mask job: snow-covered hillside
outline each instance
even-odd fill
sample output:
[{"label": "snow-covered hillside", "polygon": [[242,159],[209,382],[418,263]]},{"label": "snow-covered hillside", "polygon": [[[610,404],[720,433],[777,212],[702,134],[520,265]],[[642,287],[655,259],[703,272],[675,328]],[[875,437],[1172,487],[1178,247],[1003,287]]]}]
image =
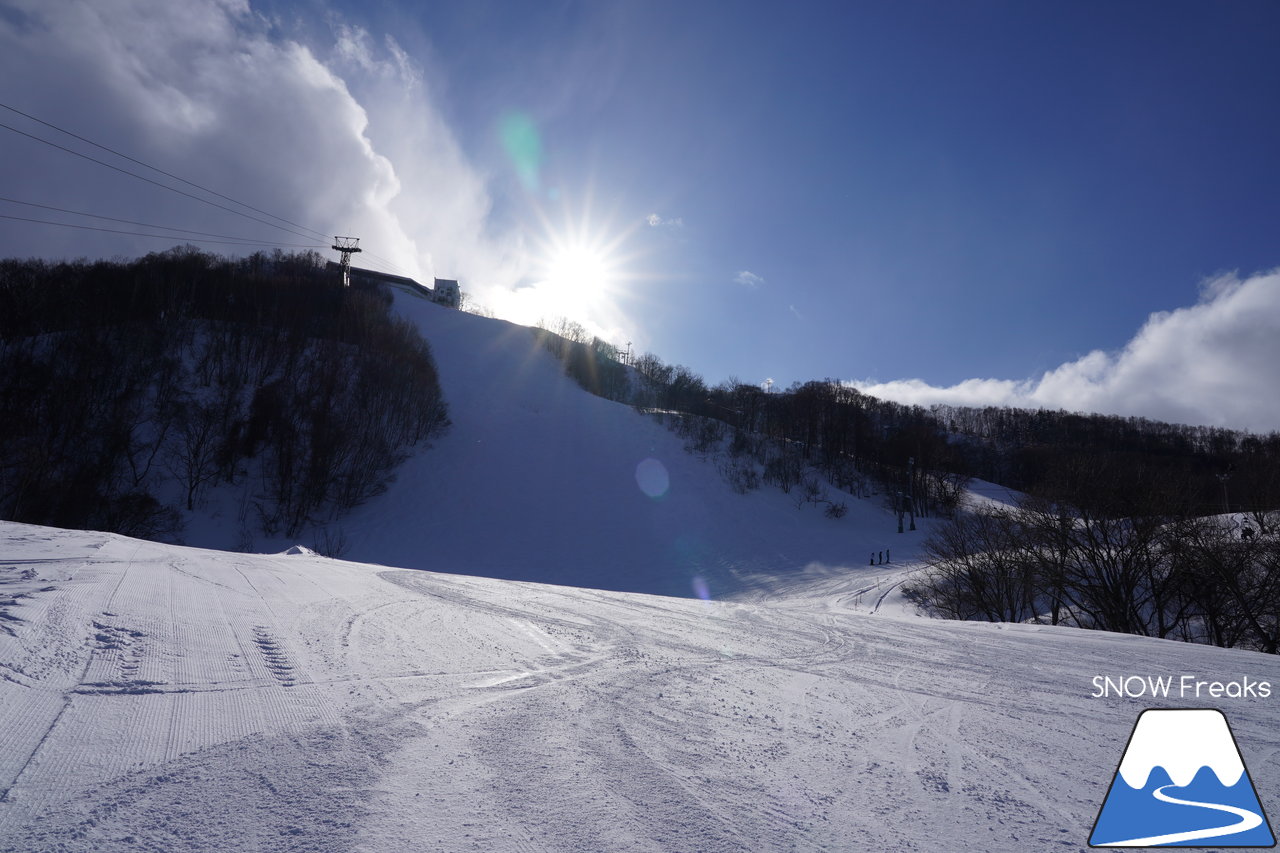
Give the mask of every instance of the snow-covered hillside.
[{"label": "snow-covered hillside", "polygon": [[[898,565],[915,553],[926,529],[898,536],[895,518],[883,509],[880,498],[848,499],[849,515],[833,521],[812,505],[798,510],[791,497],[769,486],[748,495],[735,494],[712,463],[684,452],[682,439],[651,418],[623,405],[592,396],[564,376],[560,363],[536,344],[529,328],[454,311],[398,291],[396,310],[414,322],[431,343],[453,426],[447,435],[402,464],[390,489],[329,528],[329,535],[346,539],[345,558],[394,566],[690,597],[703,591],[715,598],[785,582],[804,569],[885,575],[887,568],[869,569],[870,552],[891,549]],[[185,540],[191,545],[237,550],[237,521],[228,513],[219,518],[193,519]],[[283,550],[291,541],[256,541],[255,550]],[[324,534],[307,530],[296,541],[320,545]]]},{"label": "snow-covered hillside", "polygon": [[[405,463],[391,488],[327,530],[358,563],[326,559],[299,548],[273,555],[233,553],[245,534],[223,493],[188,528],[188,540],[223,552],[0,522],[0,853],[55,851],[690,851],[1081,850],[1140,709],[1197,705],[1226,711],[1264,806],[1280,794],[1279,660],[1273,656],[1044,626],[953,623],[906,617],[898,591],[929,527],[901,535],[879,499],[849,500],[849,515],[834,520],[772,488],[738,496],[710,462],[684,452],[682,440],[651,418],[578,389],[526,329],[401,297],[399,307],[432,342],[454,428]],[[1097,676],[1185,676],[1274,684],[1269,698],[1095,698]],[[1007,490],[979,483],[971,502],[1009,502]],[[870,553],[890,550],[893,562],[868,566]],[[257,542],[258,547],[284,552],[290,541]]]},{"label": "snow-covered hillside", "polygon": [[[1090,698],[1095,674],[1149,673],[1280,681],[1276,657],[1071,629],[944,622],[846,612],[839,600],[783,599],[757,603],[723,603],[578,589],[352,564],[306,555],[248,556],[6,523],[0,534],[0,851],[629,851],[918,850],[1035,851],[1082,849],[1139,709],[1181,702]],[[1280,795],[1280,732],[1271,700],[1221,698],[1264,806]]]}]

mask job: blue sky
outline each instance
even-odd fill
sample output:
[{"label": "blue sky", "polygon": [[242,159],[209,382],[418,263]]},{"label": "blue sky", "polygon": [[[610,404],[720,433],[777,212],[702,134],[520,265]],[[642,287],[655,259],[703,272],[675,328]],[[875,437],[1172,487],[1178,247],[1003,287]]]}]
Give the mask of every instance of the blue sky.
[{"label": "blue sky", "polygon": [[[1263,429],[1280,429],[1278,398],[1280,254],[1280,55],[1274,50],[1280,7],[1271,2],[524,3],[361,3],[111,0],[93,27],[84,3],[0,2],[0,37],[29,50],[27,72],[61,50],[105,82],[85,93],[82,78],[0,83],[0,100],[204,180],[227,193],[330,231],[358,231],[371,251],[418,275],[456,277],[493,311],[517,318],[568,312],[608,337],[689,365],[714,384],[732,375],[746,382],[851,379],[903,400],[1064,406]],[[5,255],[16,245],[125,254],[157,248],[46,238],[30,227],[0,237]],[[88,210],[96,179],[65,185],[29,178],[9,190]],[[276,85],[280,116],[251,99],[250,88]],[[207,214],[164,200],[171,221],[204,223]],[[121,21],[147,19],[151,46],[131,41]],[[83,42],[103,27],[122,31],[90,50]],[[14,139],[0,139],[11,157],[34,157]],[[44,152],[35,176],[65,169]],[[118,205],[120,193],[105,185],[98,197]]]}]

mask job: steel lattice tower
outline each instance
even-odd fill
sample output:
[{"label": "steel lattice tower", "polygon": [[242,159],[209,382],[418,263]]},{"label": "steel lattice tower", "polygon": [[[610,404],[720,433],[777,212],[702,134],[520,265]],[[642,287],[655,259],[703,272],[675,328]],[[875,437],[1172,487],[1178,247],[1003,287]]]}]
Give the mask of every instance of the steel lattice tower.
[{"label": "steel lattice tower", "polygon": [[351,255],[362,251],[358,246],[358,238],[335,236],[335,243],[331,248],[341,253],[341,260],[343,283],[344,287],[350,287],[350,275]]}]

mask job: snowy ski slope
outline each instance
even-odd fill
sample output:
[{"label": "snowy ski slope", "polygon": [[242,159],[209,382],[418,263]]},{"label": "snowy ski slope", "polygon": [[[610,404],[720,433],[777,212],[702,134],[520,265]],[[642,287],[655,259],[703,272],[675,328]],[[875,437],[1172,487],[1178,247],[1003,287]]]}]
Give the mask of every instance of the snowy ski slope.
[{"label": "snowy ski slope", "polygon": [[[302,553],[232,554],[239,535],[223,494],[190,524],[188,541],[223,552],[0,522],[0,853],[36,851],[528,851],[1082,850],[1132,725],[1142,707],[1185,707],[1179,699],[1092,698],[1095,675],[1270,680],[1274,698],[1201,701],[1227,713],[1265,807],[1280,795],[1279,662],[1275,657],[1069,629],[940,622],[907,617],[898,590],[928,528],[902,536],[877,499],[849,502],[849,516],[834,521],[772,489],[734,495],[711,463],[685,453],[680,439],[647,417],[579,390],[523,328],[403,298],[399,307],[432,341],[454,429],[406,462],[393,486],[340,524],[354,564]],[[1009,500],[1007,492],[983,483],[974,500]],[[893,564],[868,566],[868,553],[889,548]],[[277,539],[257,548],[284,552],[291,542]]]},{"label": "snowy ski slope", "polygon": [[[684,452],[682,440],[658,422],[624,405],[592,396],[564,376],[560,363],[535,343],[531,330],[508,322],[468,315],[398,291],[396,310],[418,325],[432,347],[453,426],[448,434],[403,463],[391,488],[330,528],[348,541],[343,558],[400,567],[688,597],[704,587],[714,599],[754,589],[772,589],[777,579],[805,570],[869,571],[869,553],[890,548],[898,565],[914,554],[928,527],[901,536],[879,497],[857,500],[847,496],[849,515],[832,521],[813,505],[798,510],[791,497],[770,486],[745,496],[734,493],[711,462]],[[234,513],[228,510],[215,517],[191,518],[186,544],[239,551]],[[649,469],[666,471],[669,489],[655,498],[644,491],[636,472],[648,460]],[[323,534],[306,530],[296,538],[255,542],[254,551],[280,551],[297,542],[314,547]]]},{"label": "snowy ski slope", "polygon": [[[656,597],[361,565],[307,555],[243,555],[156,544],[110,535],[2,523],[0,541],[0,851],[735,851],[1082,850],[1133,721],[1152,700],[1090,699],[1093,675],[1135,672],[1280,681],[1280,659],[1256,654],[1068,629],[945,622],[848,612],[838,595],[739,603]],[[1280,795],[1280,736],[1274,702],[1223,698],[1213,703],[1227,712],[1265,807]]]}]

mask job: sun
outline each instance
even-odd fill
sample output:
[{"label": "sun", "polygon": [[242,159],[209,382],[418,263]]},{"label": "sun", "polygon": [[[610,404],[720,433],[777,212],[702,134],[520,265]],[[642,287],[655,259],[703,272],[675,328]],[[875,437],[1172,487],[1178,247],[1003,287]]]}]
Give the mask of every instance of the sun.
[{"label": "sun", "polygon": [[625,250],[626,232],[619,232],[604,222],[585,213],[576,221],[568,219],[557,228],[544,218],[544,236],[530,256],[533,282],[529,295],[536,303],[539,318],[545,320],[568,319],[579,323],[593,333],[602,336],[617,331],[622,321],[620,302],[626,298],[634,259]]},{"label": "sun", "polygon": [[627,216],[619,228],[619,216],[595,213],[589,198],[572,206],[567,198],[561,200],[562,208],[554,214],[538,205],[533,210],[536,220],[520,239],[519,284],[506,291],[492,306],[500,317],[524,325],[558,324],[561,320],[575,323],[588,334],[619,346],[634,334],[632,312],[642,278],[643,255],[636,250],[637,230],[644,219]]},{"label": "sun", "polygon": [[615,282],[615,265],[607,250],[593,246],[580,244],[556,246],[549,253],[546,261],[545,280],[548,296],[560,304],[567,306],[575,306],[582,310],[589,310],[599,304],[607,295]]}]

